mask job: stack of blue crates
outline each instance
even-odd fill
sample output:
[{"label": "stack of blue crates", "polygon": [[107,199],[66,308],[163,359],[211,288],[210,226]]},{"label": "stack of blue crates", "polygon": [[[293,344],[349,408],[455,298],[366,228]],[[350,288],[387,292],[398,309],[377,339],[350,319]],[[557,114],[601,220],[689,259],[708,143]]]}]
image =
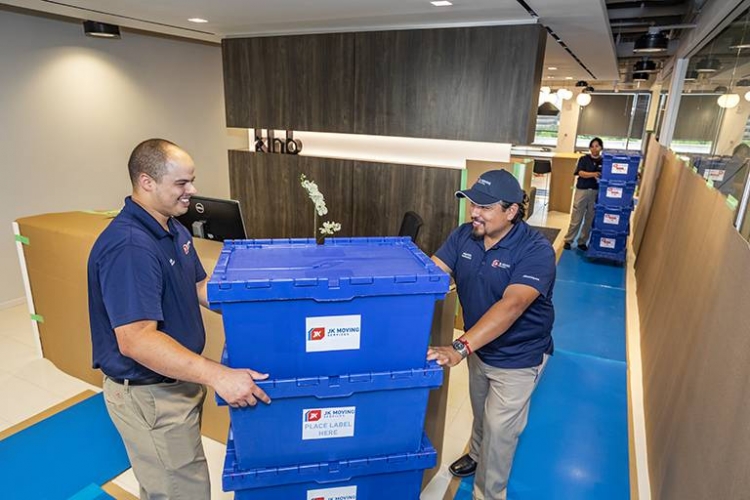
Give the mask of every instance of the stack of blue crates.
[{"label": "stack of blue crates", "polygon": [[230,409],[231,426],[222,485],[239,500],[375,499],[418,500],[423,471],[436,465],[436,453],[423,431],[429,391],[442,385],[442,367],[425,362],[435,302],[446,295],[450,279],[408,238],[333,238],[318,246],[313,239],[227,241],[208,285],[209,304],[223,314],[226,345],[222,363],[235,368],[251,368],[271,376],[257,384],[273,399],[270,405]]},{"label": "stack of blue crates", "polygon": [[640,159],[640,155],[617,155],[605,154],[602,163],[602,174],[599,184],[599,189],[595,214],[587,256],[591,258],[602,258],[624,263],[626,258],[627,239],[630,229],[629,221],[633,206],[633,198],[635,190]]}]

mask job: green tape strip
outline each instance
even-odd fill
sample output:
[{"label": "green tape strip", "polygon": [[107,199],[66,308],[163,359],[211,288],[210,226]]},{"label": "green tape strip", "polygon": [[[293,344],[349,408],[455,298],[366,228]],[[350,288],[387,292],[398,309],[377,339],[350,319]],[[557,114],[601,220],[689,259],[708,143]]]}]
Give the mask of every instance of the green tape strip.
[{"label": "green tape strip", "polygon": [[706,185],[710,188],[714,188],[714,181],[711,179],[707,179],[706,181]]},{"label": "green tape strip", "polygon": [[15,237],[15,241],[19,242],[26,245],[30,245],[30,243],[29,238],[18,234],[16,234]]},{"label": "green tape strip", "polygon": [[[465,220],[466,210],[466,203],[463,199],[459,199],[459,204],[458,225],[463,224]],[[460,190],[465,190],[467,187],[468,169],[463,169],[461,173]]]},{"label": "green tape strip", "polygon": [[698,172],[698,168],[694,166],[693,165],[692,170],[693,172],[697,174]]},{"label": "green tape strip", "polygon": [[739,202],[736,198],[731,195],[727,195],[726,202],[727,205],[730,209],[735,210],[737,209]]},{"label": "green tape strip", "polygon": [[35,321],[39,323],[44,323],[44,318],[42,315],[36,314],[31,314],[30,316],[31,320]]}]

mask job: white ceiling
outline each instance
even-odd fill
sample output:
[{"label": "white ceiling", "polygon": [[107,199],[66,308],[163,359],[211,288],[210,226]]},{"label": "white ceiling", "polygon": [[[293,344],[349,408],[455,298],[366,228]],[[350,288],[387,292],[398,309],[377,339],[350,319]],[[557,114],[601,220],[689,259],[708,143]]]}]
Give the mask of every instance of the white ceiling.
[{"label": "white ceiling", "polygon": [[[289,34],[484,25],[525,24],[537,22],[517,0],[454,0],[454,6],[437,8],[427,0],[380,0],[373,2],[362,0],[268,0],[262,1],[230,0],[1,0],[3,4],[79,19],[88,19],[111,23],[125,27],[212,42],[231,37]],[[615,53],[604,2],[600,0],[527,0],[527,4],[538,14],[540,23],[553,30],[600,80],[614,80],[618,77]],[[548,36],[543,79],[564,84],[570,80],[594,80],[561,46]],[[193,17],[208,19],[209,23],[197,24],[186,21]],[[558,70],[546,70],[555,66]]]}]

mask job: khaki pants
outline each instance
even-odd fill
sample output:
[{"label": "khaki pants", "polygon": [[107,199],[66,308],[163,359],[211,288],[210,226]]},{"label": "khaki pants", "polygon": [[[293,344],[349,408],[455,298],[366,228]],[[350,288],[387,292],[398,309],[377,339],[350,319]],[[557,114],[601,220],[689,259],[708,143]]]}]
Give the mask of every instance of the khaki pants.
[{"label": "khaki pants", "polygon": [[201,385],[185,382],[166,383],[140,386],[128,386],[116,383],[105,377],[103,389],[108,413],[123,439],[133,470],[141,488],[140,495],[141,500],[206,500],[210,499],[210,487],[208,471],[200,436],[202,404],[206,395],[206,389]]},{"label": "khaki pants", "polygon": [[470,398],[474,417],[470,450],[469,454],[477,463],[473,494],[474,500],[506,500],[507,485],[518,440],[527,423],[530,398],[543,372],[549,356],[545,355],[542,363],[536,367],[520,369],[506,369],[493,367],[484,363],[475,355],[469,356]]},{"label": "khaki pants", "polygon": [[580,230],[580,235],[577,241],[579,245],[588,243],[594,216],[598,190],[594,189],[576,189],[569,228],[567,233],[564,238],[565,242],[571,244]]}]

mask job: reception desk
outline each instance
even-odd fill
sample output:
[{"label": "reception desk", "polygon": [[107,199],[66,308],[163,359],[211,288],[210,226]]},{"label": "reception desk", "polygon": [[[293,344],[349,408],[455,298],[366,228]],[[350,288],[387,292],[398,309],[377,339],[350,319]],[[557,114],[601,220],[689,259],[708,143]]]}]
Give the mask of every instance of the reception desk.
[{"label": "reception desk", "polygon": [[[17,220],[24,244],[24,257],[36,314],[39,315],[39,332],[43,355],[64,372],[101,388],[103,374],[91,367],[92,354],[88,313],[87,262],[90,251],[97,237],[110,222],[113,216],[82,212],[67,212],[28,217]],[[439,454],[442,449],[443,433],[447,400],[448,370],[442,388],[431,392],[425,428]],[[456,292],[450,292],[445,300],[436,303],[431,336],[431,344],[449,345],[453,337],[453,314],[455,310]],[[228,408],[216,406],[211,388],[204,404],[203,434],[222,443],[226,442],[229,425]],[[203,355],[215,361],[220,360],[224,344],[224,334],[221,316],[201,308],[206,331],[206,344]],[[194,246],[208,274],[212,273],[222,247],[221,243],[195,238]]]}]

